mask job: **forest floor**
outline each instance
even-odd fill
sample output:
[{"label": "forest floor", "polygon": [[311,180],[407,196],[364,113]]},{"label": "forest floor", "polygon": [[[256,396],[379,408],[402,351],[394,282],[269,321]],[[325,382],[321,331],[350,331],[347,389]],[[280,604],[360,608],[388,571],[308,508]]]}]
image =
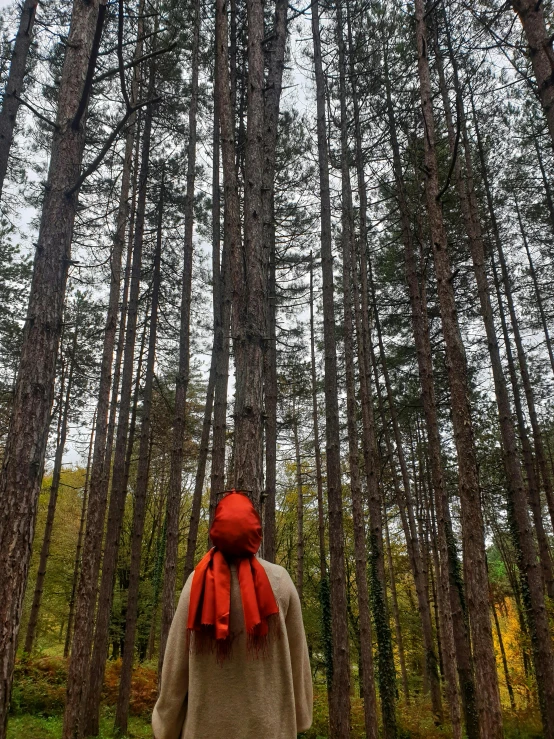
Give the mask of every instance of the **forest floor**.
[{"label": "forest floor", "polygon": [[[12,709],[8,729],[8,739],[58,739],[61,734],[63,705],[65,695],[66,663],[62,658],[43,657],[17,663],[12,699]],[[131,700],[131,712],[128,739],[152,739],[150,718],[157,692],[157,674],[154,666],[142,665],[134,670]],[[398,739],[449,739],[451,733],[448,726],[436,727],[432,720],[430,706],[422,699],[415,699],[410,706],[399,704],[399,722],[402,728]],[[536,710],[515,713],[507,712],[505,718],[505,739],[539,739],[542,735]],[[113,726],[113,707],[116,701],[120,664],[111,662],[107,667],[99,739],[111,739]],[[327,739],[327,700],[324,686],[316,686],[314,697],[314,723],[312,728],[302,736],[306,739]],[[355,696],[352,700],[352,739],[363,739],[363,702]]]}]

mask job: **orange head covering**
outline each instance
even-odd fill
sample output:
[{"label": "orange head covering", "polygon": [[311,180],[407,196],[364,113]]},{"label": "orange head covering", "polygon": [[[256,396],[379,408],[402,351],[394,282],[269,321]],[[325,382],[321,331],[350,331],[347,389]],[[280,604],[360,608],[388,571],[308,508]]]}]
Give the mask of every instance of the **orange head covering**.
[{"label": "orange head covering", "polygon": [[278,606],[265,570],[255,557],[262,539],[262,530],[260,518],[252,503],[245,495],[234,491],[222,499],[216,508],[210,535],[215,546],[208,552],[195,568],[191,589],[187,626],[189,634],[194,633],[194,649],[216,648],[219,660],[229,656],[232,640],[229,627],[231,578],[227,557],[235,558],[242,601],[248,648],[262,654],[267,645],[271,623],[278,612]]}]

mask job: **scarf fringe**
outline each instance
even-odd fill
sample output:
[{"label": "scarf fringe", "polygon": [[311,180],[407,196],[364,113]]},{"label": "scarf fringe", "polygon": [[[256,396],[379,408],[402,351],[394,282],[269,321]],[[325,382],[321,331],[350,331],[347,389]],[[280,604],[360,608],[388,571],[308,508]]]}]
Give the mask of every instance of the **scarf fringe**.
[{"label": "scarf fringe", "polygon": [[[215,626],[205,624],[199,629],[187,629],[187,650],[191,653],[198,655],[209,654],[215,654],[217,663],[221,665],[230,658],[235,640],[238,635],[234,633],[230,634],[226,639],[215,639]],[[262,636],[256,633],[255,629],[253,633],[247,633],[247,656],[252,659],[266,658],[273,643],[281,638],[281,630],[278,612],[267,617],[268,632]]]},{"label": "scarf fringe", "polygon": [[215,639],[215,629],[213,625],[202,625],[200,629],[187,629],[187,651],[198,655],[215,653],[217,663],[221,664],[230,657],[233,645],[236,635],[230,633],[226,639]]},{"label": "scarf fringe", "polygon": [[270,648],[281,636],[281,629],[280,625],[279,612],[278,612],[267,617],[268,632],[262,636],[256,633],[255,629],[253,633],[247,633],[247,654],[251,659],[267,658]]}]

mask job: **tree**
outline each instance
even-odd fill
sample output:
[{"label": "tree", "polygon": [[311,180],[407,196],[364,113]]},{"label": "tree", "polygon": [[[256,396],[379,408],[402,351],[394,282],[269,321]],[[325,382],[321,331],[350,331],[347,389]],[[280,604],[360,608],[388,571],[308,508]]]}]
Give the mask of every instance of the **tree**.
[{"label": "tree", "polygon": [[337,358],[335,328],[335,315],[329,172],[329,160],[327,148],[325,82],[322,61],[319,13],[319,2],[312,6],[312,31],[316,85],[318,156],[319,169],[320,207],[321,266],[323,279],[323,297],[325,364],[326,453],[328,513],[329,517],[330,587],[333,656],[329,708],[331,733],[339,739],[350,735],[350,718],[348,644],[343,529],[342,488],[341,484],[339,418],[337,387]]},{"label": "tree", "polygon": [[513,9],[518,15],[522,25],[529,49],[529,54],[536,81],[538,94],[552,140],[554,146],[554,83],[552,79],[554,68],[554,52],[552,48],[552,40],[548,35],[544,13],[544,8],[542,3],[537,4],[531,0],[513,0],[512,5]]},{"label": "tree", "polygon": [[61,329],[64,298],[70,258],[71,239],[78,195],[73,189],[79,176],[85,141],[87,110],[92,76],[106,10],[105,0],[94,0],[86,5],[75,1],[60,87],[56,123],[53,136],[48,181],[43,206],[24,336],[10,425],[0,478],[0,494],[5,514],[0,525],[2,589],[0,652],[3,656],[0,695],[0,738],[5,735],[15,651],[35,525],[37,496],[42,475],[54,386],[55,365]]},{"label": "tree", "polygon": [[416,0],[416,32],[420,93],[424,127],[425,184],[430,236],[432,243],[443,333],[447,350],[447,361],[458,462],[464,546],[467,600],[472,636],[476,678],[476,694],[482,732],[493,738],[502,736],[502,720],[488,604],[486,560],[483,523],[480,499],[479,478],[473,436],[471,412],[468,399],[467,361],[458,322],[446,233],[440,206],[440,193],[435,145],[435,138],[424,4],[422,0]]},{"label": "tree", "polygon": [[0,113],[0,199],[2,195],[3,186],[7,171],[10,152],[17,115],[21,101],[21,95],[24,85],[27,68],[27,61],[33,38],[33,30],[38,0],[25,0],[22,6],[19,26],[14,43],[8,78],[3,98],[2,109]]},{"label": "tree", "polygon": [[[190,370],[190,312],[192,284],[194,195],[196,168],[196,124],[198,103],[199,51],[201,29],[200,2],[194,4],[191,95],[189,113],[189,124],[187,158],[187,186],[185,198],[185,229],[181,305],[179,351],[179,366],[176,381],[170,478],[166,517],[166,545],[162,602],[162,615],[159,654],[159,669],[161,673],[166,642],[174,612],[177,548],[178,542],[179,509],[181,494],[182,462],[185,421],[186,399]],[[195,526],[197,531],[202,488],[195,489],[189,535],[196,543]]]}]

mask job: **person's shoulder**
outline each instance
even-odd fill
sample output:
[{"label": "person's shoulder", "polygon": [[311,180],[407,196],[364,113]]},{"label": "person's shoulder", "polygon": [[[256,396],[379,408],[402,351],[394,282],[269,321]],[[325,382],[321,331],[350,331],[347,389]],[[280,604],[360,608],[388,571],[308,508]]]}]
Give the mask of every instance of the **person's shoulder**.
[{"label": "person's shoulder", "polygon": [[277,586],[282,594],[287,591],[288,591],[291,585],[294,587],[292,580],[287,570],[283,567],[279,565],[260,558],[258,560],[265,570],[273,587]]},{"label": "person's shoulder", "polygon": [[190,595],[192,583],[195,574],[193,569],[193,572],[188,576],[186,581],[181,591],[180,600],[188,602]]},{"label": "person's shoulder", "polygon": [[272,574],[281,577],[288,574],[287,570],[283,567],[277,564],[268,561],[258,556],[258,561],[264,568],[268,574]]}]

